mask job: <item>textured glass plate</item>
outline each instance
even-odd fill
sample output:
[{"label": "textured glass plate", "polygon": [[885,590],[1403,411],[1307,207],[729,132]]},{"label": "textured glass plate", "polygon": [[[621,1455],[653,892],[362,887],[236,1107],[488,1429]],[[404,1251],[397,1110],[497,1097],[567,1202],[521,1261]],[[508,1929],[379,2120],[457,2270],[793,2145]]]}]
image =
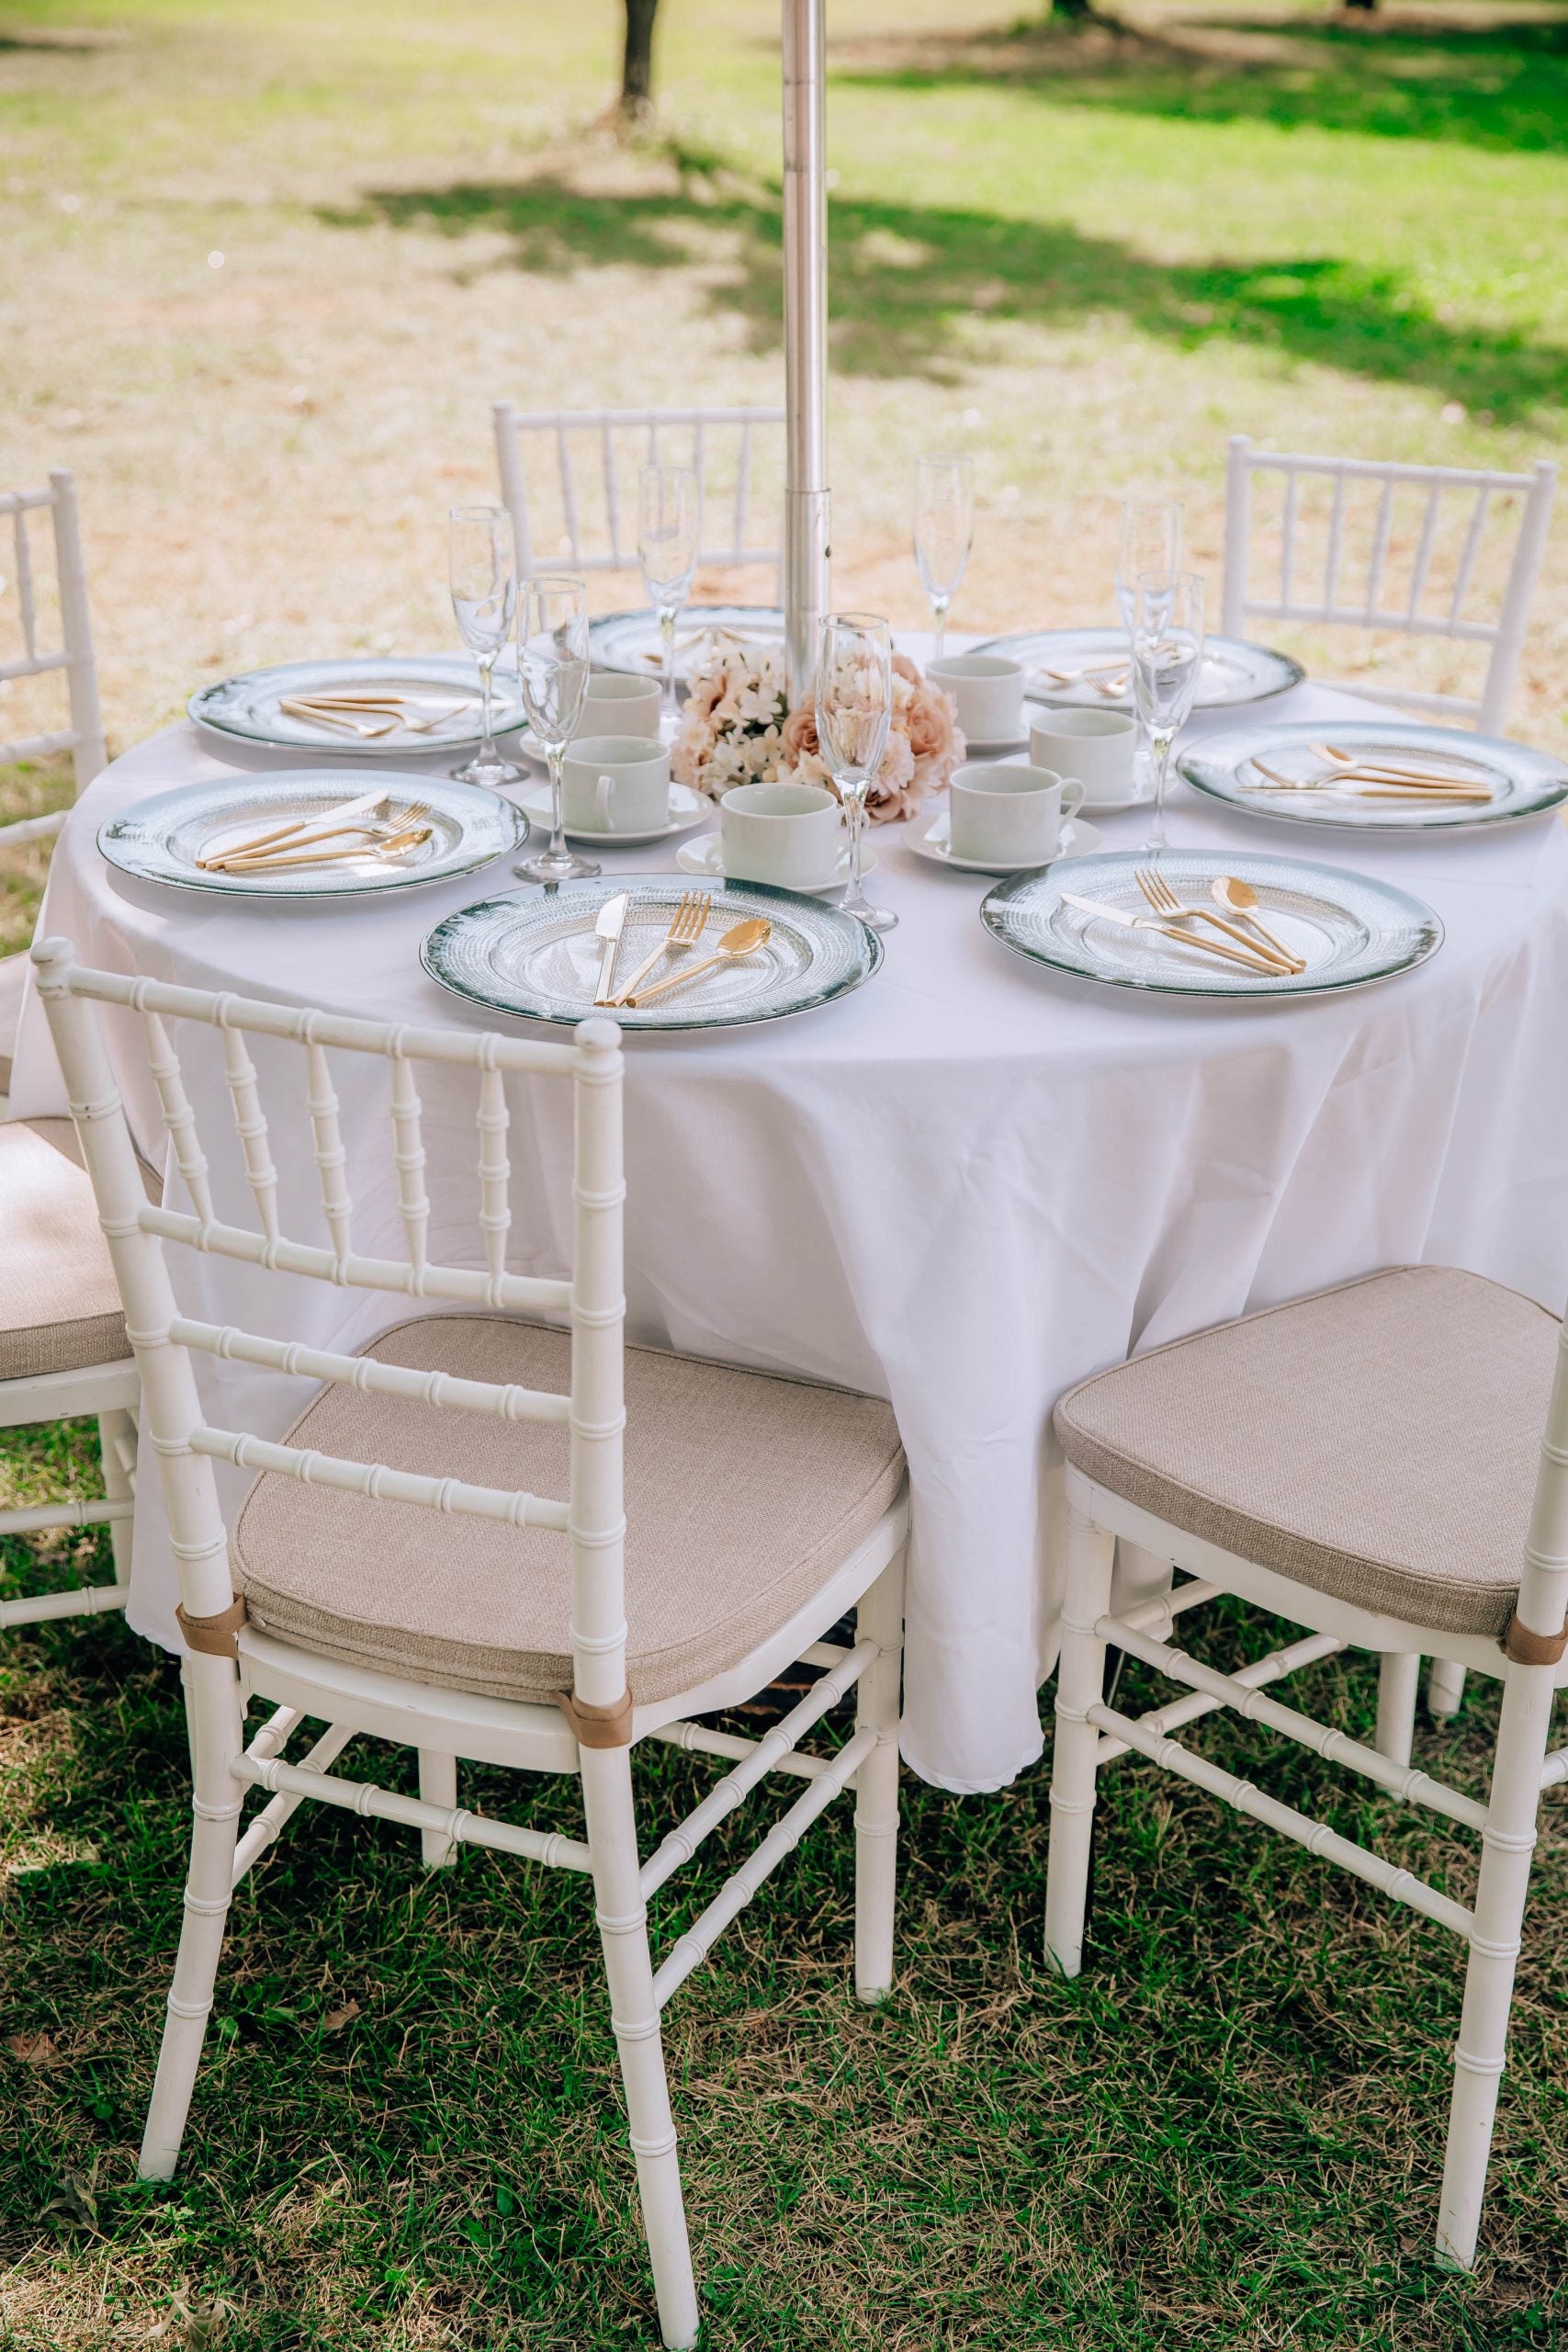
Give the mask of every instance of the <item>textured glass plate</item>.
[{"label": "textured glass plate", "polygon": [[[623,888],[631,896],[615,971],[627,978],[667,932],[676,905],[688,886],[677,876],[595,880],[543,894],[490,899],[448,916],[425,938],[421,950],[423,967],[436,981],[488,1009],[572,1026],[592,1015],[602,947],[593,927],[600,905]],[[765,915],[773,926],[766,945],[643,1006],[615,1009],[614,1018],[629,1032],[674,1032],[744,1026],[807,1011],[850,992],[873,975],[883,958],[881,942],[853,917],[792,893],[745,884],[713,887],[709,922],[688,962],[713,952],[724,932],[748,916]]]},{"label": "textured glass plate", "polygon": [[[1081,706],[1127,710],[1132,708],[1131,687],[1115,697],[1103,695],[1092,684],[1076,679],[1059,683],[1043,674],[1043,664],[1065,671],[1111,662],[1128,655],[1127,637],[1120,628],[1016,632],[972,648],[976,652],[1003,654],[1025,665],[1029,697],[1054,706]],[[1302,682],[1305,672],[1293,660],[1269,648],[1224,637],[1207,639],[1195,707],[1204,709],[1243,706],[1280,693]]]},{"label": "textured glass plate", "polygon": [[[357,897],[447,880],[476,871],[527,839],[526,819],[490,790],[407,772],[372,771],[346,779],[343,772],[301,770],[197,783],[139,801],[100,828],[97,845],[108,863],[141,879],[225,895],[288,899]],[[297,817],[316,820],[384,783],[389,819],[417,804],[429,812],[417,821],[431,828],[428,841],[383,863],[362,859],[245,876],[203,870],[197,856],[249,840]]]},{"label": "textured glass plate", "polygon": [[[435,754],[464,750],[479,742],[480,697],[475,663],[469,656],[434,656],[419,658],[326,660],[275,665],[200,689],[187,702],[188,716],[197,723],[222,735],[282,749],[388,761],[403,754]],[[316,725],[281,710],[281,700],[309,694],[350,692],[367,687],[396,690],[427,698],[436,724],[417,729],[400,725],[386,735],[364,739],[330,724]],[[514,668],[510,674],[498,665],[494,679],[493,727],[497,733],[509,732],[524,724],[524,715]],[[459,697],[464,709],[448,718],[439,714]]]},{"label": "textured glass plate", "polygon": [[[1178,760],[1179,772],[1199,791],[1254,813],[1321,827],[1391,832],[1483,828],[1549,812],[1568,797],[1568,767],[1548,754],[1503,741],[1407,720],[1382,722],[1336,719],[1318,726],[1293,725],[1229,730],[1195,746]],[[1450,808],[1430,800],[1403,803],[1329,793],[1300,794],[1273,789],[1254,763],[1260,758],[1284,776],[1305,778],[1321,772],[1325,763],[1311,748],[1326,738],[1351,753],[1419,753],[1421,764],[1459,778],[1481,776],[1493,791],[1492,801]]]},{"label": "textured glass plate", "polygon": [[[676,629],[676,670],[678,682],[686,684],[694,661],[706,659],[716,633],[725,630],[750,643],[784,645],[784,616],[779,608],[742,605],[710,605],[685,606]],[[598,617],[590,623],[590,656],[595,667],[646,678],[662,677],[662,649],[657,615],[649,608]]]},{"label": "textured glass plate", "polygon": [[1232,853],[1222,854],[1166,851],[1157,860],[1158,869],[1185,905],[1204,903],[1214,876],[1226,874],[1246,880],[1258,893],[1260,918],[1279,941],[1306,959],[1304,971],[1295,975],[1253,974],[1197,949],[1180,946],[1154,930],[1132,930],[1064,904],[1064,891],[1153,920],[1134,876],[1148,857],[1134,852],[1108,853],[1008,880],[988,894],[980,911],[987,929],[1015,952],[1064,971],[1107,984],[1161,992],[1234,1000],[1306,996],[1358,987],[1411,968],[1434,953],[1444,936],[1438,917],[1415,896],[1382,881],[1291,857]]}]

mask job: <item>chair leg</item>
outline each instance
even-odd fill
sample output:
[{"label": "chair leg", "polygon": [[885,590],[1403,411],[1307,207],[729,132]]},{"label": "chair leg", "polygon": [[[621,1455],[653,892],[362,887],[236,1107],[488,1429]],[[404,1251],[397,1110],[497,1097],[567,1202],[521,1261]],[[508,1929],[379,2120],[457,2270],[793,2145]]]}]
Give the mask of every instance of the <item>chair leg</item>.
[{"label": "chair leg", "polygon": [[605,1970],[663,2343],[671,2348],[695,2346],[700,2324],[648,1938],[646,1908],[641,1892],[628,1748],[580,1750],[583,1798]]},{"label": "chair leg", "polygon": [[882,1654],[862,1676],[857,1686],[857,1728],[875,1728],[878,1743],[855,1775],[855,1989],[859,2001],[872,2007],[885,2000],[892,1988],[899,1799],[898,1739],[906,1556],[902,1549],[859,1602],[857,1638],[878,1641]]},{"label": "chair leg", "polygon": [[243,1743],[237,1671],[231,1660],[192,1653],[183,1663],[193,1764],[193,1832],[180,1939],[155,2080],[138,2168],[142,2178],[171,2178],[176,2166],[212,1999],[230,1900],[238,1824],[244,1797],[230,1768]]},{"label": "chair leg", "polygon": [[[134,1465],[137,1437],[136,1423],[129,1411],[119,1409],[98,1417],[98,1430],[105,1497],[110,1500],[127,1500],[134,1496]],[[110,1524],[110,1538],[116,1585],[123,1589],[130,1585],[131,1552],[131,1528],[130,1521],[117,1521]]]},{"label": "chair leg", "polygon": [[1490,1794],[1459,2040],[1454,2055],[1455,2075],[1437,2240],[1437,2259],[1448,2267],[1469,2269],[1473,2266],[1500,2077],[1504,2070],[1511,1996],[1534,1848],[1541,1768],[1547,1747],[1553,1694],[1551,1668],[1512,1667],[1508,1669]]},{"label": "chair leg", "polygon": [[[422,1747],[418,1751],[419,1785],[421,1800],[449,1810],[457,1807],[457,1758]],[[426,1830],[421,1833],[422,1857],[425,1868],[437,1869],[453,1866],[457,1859],[457,1844],[441,1832]]]},{"label": "chair leg", "polygon": [[1115,1541],[1075,1508],[1069,1513],[1066,1603],[1055,1712],[1056,1726],[1052,1781],[1045,1918],[1045,1947],[1064,1976],[1076,1977],[1081,1968],[1097,1775],[1095,1754],[1100,1736],[1086,1712],[1102,1697],[1106,1645],[1093,1629],[1109,1604]]},{"label": "chair leg", "polygon": [[1434,1657],[1430,1668],[1427,1685],[1427,1709],[1435,1719],[1449,1719],[1457,1714],[1462,1701],[1466,1674],[1464,1668],[1445,1659]]},{"label": "chair leg", "polygon": [[1411,1759],[1420,1663],[1418,1653],[1385,1653],[1381,1657],[1377,1723],[1374,1744],[1379,1752],[1397,1764],[1407,1765]]}]

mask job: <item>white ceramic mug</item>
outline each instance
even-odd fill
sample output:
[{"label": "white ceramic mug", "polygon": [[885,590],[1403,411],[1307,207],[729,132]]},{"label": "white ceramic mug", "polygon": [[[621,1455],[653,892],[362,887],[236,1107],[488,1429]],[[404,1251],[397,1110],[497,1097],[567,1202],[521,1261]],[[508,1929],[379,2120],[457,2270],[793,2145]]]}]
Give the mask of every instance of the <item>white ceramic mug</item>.
[{"label": "white ceramic mug", "polygon": [[653,832],[668,823],[670,808],[670,765],[668,751],[655,736],[579,736],[569,744],[561,765],[565,822],[570,830],[595,833]]},{"label": "white ceramic mug", "polygon": [[719,809],[725,878],[806,890],[827,887],[836,879],[840,852],[841,810],[836,797],[822,786],[785,784],[764,784],[733,787],[723,796]]},{"label": "white ceramic mug", "polygon": [[613,672],[594,672],[590,673],[575,735],[585,737],[614,735],[659,738],[661,692],[660,682]]},{"label": "white ceramic mug", "polygon": [[1058,853],[1063,823],[1083,804],[1085,789],[1077,779],[1064,780],[1058,774],[1031,764],[968,763],[956,770],[950,784],[950,850],[953,856],[1021,865],[1045,863]]},{"label": "white ceramic mug", "polygon": [[1089,804],[1130,798],[1136,787],[1138,729],[1135,719],[1125,712],[1062,707],[1030,726],[1030,757],[1034,765],[1075,777],[1083,783],[1085,799]]},{"label": "white ceramic mug", "polygon": [[967,652],[933,661],[928,665],[927,677],[954,699],[958,724],[966,737],[980,742],[999,743],[1016,741],[1023,732],[1023,695],[1025,676],[1023,665],[1005,656]]}]

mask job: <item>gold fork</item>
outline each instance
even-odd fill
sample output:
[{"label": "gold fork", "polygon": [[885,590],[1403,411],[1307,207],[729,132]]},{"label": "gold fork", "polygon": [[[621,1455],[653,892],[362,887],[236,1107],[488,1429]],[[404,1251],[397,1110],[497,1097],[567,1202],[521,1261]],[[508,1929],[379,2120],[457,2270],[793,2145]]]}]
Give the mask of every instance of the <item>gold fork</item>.
[{"label": "gold fork", "polygon": [[667,933],[629,981],[609,1002],[613,1006],[625,1004],[666,954],[682,952],[696,944],[702,934],[711,910],[711,894],[702,891],[684,892],[675,909]]},{"label": "gold fork", "polygon": [[[303,850],[315,851],[323,844],[351,835],[366,836],[371,848],[386,846],[387,835],[378,841],[376,826],[369,824],[341,825],[323,831],[307,832],[302,837],[285,839],[273,847],[231,854],[224,862],[230,865],[261,866]],[[399,834],[420,823],[429,813],[429,804],[414,801],[389,820]]]},{"label": "gold fork", "polygon": [[1183,905],[1164,876],[1153,868],[1141,868],[1134,871],[1138,887],[1152,910],[1168,921],[1181,918],[1204,921],[1247,950],[1260,969],[1296,971],[1305,969],[1304,962],[1280,951],[1264,948],[1258,939],[1207,909]]}]

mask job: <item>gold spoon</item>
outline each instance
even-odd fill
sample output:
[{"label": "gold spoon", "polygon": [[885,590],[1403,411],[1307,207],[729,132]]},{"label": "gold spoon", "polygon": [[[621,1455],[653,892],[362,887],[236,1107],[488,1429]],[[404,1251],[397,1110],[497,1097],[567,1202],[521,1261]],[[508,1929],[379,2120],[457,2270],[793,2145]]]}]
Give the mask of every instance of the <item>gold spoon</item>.
[{"label": "gold spoon", "polygon": [[1254,910],[1262,903],[1255,890],[1239,877],[1217,876],[1211,882],[1211,895],[1217,904],[1242,918],[1274,952],[1298,971],[1305,968],[1303,960],[1279,942],[1256,917]]},{"label": "gold spoon", "polygon": [[752,917],[737,923],[719,939],[716,953],[699,963],[685,967],[659,981],[638,994],[625,997],[619,1001],[629,1008],[648,1001],[663,991],[681,985],[723,963],[752,954],[765,944],[771,933],[772,923],[766,918]]}]

